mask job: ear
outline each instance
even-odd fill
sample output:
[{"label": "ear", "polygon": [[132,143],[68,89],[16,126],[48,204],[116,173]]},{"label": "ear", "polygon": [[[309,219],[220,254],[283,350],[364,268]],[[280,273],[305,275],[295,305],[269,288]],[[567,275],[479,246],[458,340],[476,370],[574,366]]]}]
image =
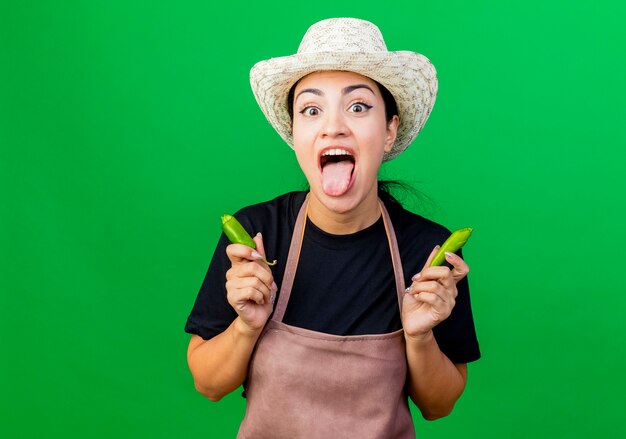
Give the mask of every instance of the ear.
[{"label": "ear", "polygon": [[396,115],[394,115],[389,123],[387,123],[387,135],[385,139],[385,143],[384,150],[387,154],[390,152],[394,144],[396,139],[399,122],[399,117]]}]

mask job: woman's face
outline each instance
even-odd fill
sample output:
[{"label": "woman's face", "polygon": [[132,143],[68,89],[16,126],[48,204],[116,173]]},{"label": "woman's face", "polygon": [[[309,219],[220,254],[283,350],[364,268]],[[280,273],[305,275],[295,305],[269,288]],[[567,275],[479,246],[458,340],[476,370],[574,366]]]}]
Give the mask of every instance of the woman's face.
[{"label": "woman's face", "polygon": [[377,85],[373,80],[355,73],[342,71],[323,71],[310,74],[300,80],[294,91],[293,124],[294,149],[300,165],[310,185],[312,194],[329,209],[338,213],[348,212],[356,208],[365,200],[377,197],[377,177],[384,153],[390,151],[395,140],[398,123],[397,115],[387,124],[383,98]]}]

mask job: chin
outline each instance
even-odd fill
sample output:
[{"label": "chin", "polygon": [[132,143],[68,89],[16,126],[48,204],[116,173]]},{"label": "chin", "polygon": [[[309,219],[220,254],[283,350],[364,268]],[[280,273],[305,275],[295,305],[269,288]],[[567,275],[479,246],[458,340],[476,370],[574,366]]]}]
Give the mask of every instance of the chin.
[{"label": "chin", "polygon": [[337,197],[330,197],[326,196],[324,200],[321,200],[325,205],[328,209],[336,213],[341,214],[347,213],[351,211],[356,207],[357,203],[355,203],[350,200],[345,199],[347,196]]},{"label": "chin", "polygon": [[319,201],[329,210],[335,213],[340,214],[348,213],[358,208],[363,201],[367,198],[367,194],[360,191],[358,187],[353,187],[349,191],[342,195],[338,196],[332,196],[325,193],[321,187],[316,190],[314,194]]}]

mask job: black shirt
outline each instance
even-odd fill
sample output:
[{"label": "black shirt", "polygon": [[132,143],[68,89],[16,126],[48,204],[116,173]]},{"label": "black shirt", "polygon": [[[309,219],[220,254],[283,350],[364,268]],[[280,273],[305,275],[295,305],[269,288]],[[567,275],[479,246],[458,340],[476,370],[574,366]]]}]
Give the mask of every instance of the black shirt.
[{"label": "black shirt", "polygon": [[[391,256],[383,221],[381,216],[373,225],[355,233],[346,235],[333,235],[325,232],[307,220],[300,257],[289,303],[283,321],[287,324],[317,331],[340,335],[388,333],[401,328],[401,323]],[[244,208],[234,215],[252,236],[261,231],[267,258],[278,260],[278,265],[271,267],[276,285],[280,288],[296,217],[307,192],[291,192],[269,201]],[[200,335],[205,341],[224,331],[238,315],[227,302],[225,284],[225,273],[231,267],[224,248],[229,244],[227,238],[222,234],[185,328],[186,332]],[[451,234],[446,228],[404,209],[397,203],[386,201],[385,206],[388,211],[397,237],[406,285],[410,285],[412,276],[420,271],[434,246],[442,243]],[[454,363],[465,363],[479,359],[480,354],[472,316],[467,278],[457,283],[458,295],[455,306],[450,316],[432,330],[440,348]]]}]

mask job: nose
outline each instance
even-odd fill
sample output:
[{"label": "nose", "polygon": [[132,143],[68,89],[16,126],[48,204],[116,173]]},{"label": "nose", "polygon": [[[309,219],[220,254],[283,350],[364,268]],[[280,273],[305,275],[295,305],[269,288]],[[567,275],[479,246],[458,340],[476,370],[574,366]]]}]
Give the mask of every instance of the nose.
[{"label": "nose", "polygon": [[323,126],[321,132],[321,136],[329,138],[341,137],[345,137],[350,134],[350,130],[347,124],[344,116],[341,111],[327,111]]}]

